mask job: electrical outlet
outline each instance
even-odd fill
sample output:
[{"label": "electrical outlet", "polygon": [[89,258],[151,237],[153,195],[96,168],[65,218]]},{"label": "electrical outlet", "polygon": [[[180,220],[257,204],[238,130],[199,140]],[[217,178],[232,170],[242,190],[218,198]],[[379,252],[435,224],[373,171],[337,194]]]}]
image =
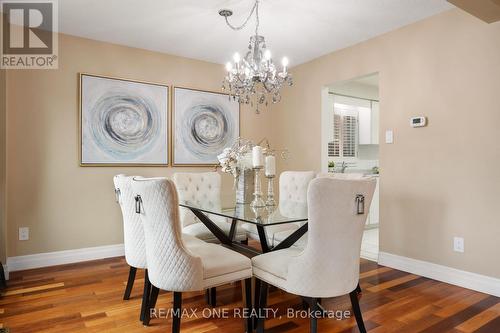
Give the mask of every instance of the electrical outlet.
[{"label": "electrical outlet", "polygon": [[460,237],[454,237],[454,251],[457,252],[464,253],[464,238]]},{"label": "electrical outlet", "polygon": [[25,240],[29,240],[29,228],[27,227],[20,227],[19,230],[19,240],[23,241]]}]

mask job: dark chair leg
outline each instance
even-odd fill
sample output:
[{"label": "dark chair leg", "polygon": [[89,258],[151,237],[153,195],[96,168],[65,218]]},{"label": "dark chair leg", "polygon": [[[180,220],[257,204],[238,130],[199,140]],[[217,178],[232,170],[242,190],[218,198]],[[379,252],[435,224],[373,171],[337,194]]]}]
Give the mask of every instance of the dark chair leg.
[{"label": "dark chair leg", "polygon": [[240,243],[244,245],[248,245],[248,238],[246,239],[241,241]]},{"label": "dark chair leg", "polygon": [[358,298],[357,291],[355,290],[349,294],[353,310],[360,333],[366,333],[366,328],[365,328],[359,303]]},{"label": "dark chair leg", "polygon": [[130,267],[129,272],[128,280],[127,283],[123,298],[123,300],[129,300],[130,296],[133,286],[136,274],[137,269],[134,267]]},{"label": "dark chair leg", "polygon": [[[245,310],[250,312],[252,309],[252,279],[250,278],[243,281],[244,285],[245,293],[245,302],[243,305],[243,307],[248,310]],[[246,327],[246,332],[248,333],[252,333],[253,331],[253,319],[250,315],[249,317],[245,319]]]},{"label": "dark chair leg", "polygon": [[209,305],[213,306],[211,307],[216,307],[217,299],[216,295],[217,295],[216,287],[212,287],[211,289],[210,287],[210,300]]},{"label": "dark chair leg", "polygon": [[[259,279],[255,278],[254,292],[254,302],[253,302],[255,310],[258,310],[259,308],[259,297],[261,282]],[[258,316],[254,318],[253,327],[255,328],[257,327],[258,317]]]},{"label": "dark chair leg", "polygon": [[159,292],[159,288],[155,287],[156,286],[151,286],[151,290],[150,297],[148,302],[147,311],[144,318],[143,324],[148,327],[151,317],[151,310],[155,308]]},{"label": "dark chair leg", "polygon": [[174,313],[173,314],[172,333],[179,333],[180,331],[180,326],[181,318],[182,312],[181,314],[182,298],[182,293],[180,292],[174,292],[174,300],[173,309]]},{"label": "dark chair leg", "polygon": [[0,290],[2,289],[6,289],[7,287],[7,285],[4,271],[2,262],[0,262]]},{"label": "dark chair leg", "polygon": [[264,309],[267,305],[268,288],[268,284],[264,281],[260,281],[259,303],[257,311],[258,316],[257,325],[256,329],[257,333],[264,333],[265,319],[265,313]]},{"label": "dark chair leg", "polygon": [[317,333],[317,321],[318,315],[317,311],[319,311],[320,310],[318,304],[320,301],[320,299],[315,298],[311,298],[310,301],[311,310],[310,327],[310,333]]},{"label": "dark chair leg", "polygon": [[145,268],[144,277],[144,283],[142,300],[140,317],[140,321],[144,322],[145,317],[148,310],[148,306],[151,290],[151,285],[149,281],[148,272],[147,268],[146,270]]},{"label": "dark chair leg", "polygon": [[356,292],[359,294],[363,293],[362,292],[362,290],[359,283],[358,284],[356,288]]}]

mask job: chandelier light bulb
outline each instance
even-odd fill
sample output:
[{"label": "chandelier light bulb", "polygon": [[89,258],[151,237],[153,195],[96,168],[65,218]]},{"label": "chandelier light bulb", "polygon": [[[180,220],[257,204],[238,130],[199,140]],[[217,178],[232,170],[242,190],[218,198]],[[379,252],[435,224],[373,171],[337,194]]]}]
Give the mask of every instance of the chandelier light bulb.
[{"label": "chandelier light bulb", "polygon": [[237,52],[233,55],[233,59],[235,63],[239,63],[241,59],[240,56],[241,55]]},{"label": "chandelier light bulb", "polygon": [[282,61],[282,65],[285,69],[288,65],[289,63],[289,61],[287,57],[283,57]]},{"label": "chandelier light bulb", "polygon": [[271,56],[271,52],[270,50],[266,50],[264,54],[264,56],[265,60],[269,61],[270,60],[272,55]]},{"label": "chandelier light bulb", "polygon": [[227,62],[225,67],[228,72],[230,72],[232,69],[232,64],[229,62]]}]

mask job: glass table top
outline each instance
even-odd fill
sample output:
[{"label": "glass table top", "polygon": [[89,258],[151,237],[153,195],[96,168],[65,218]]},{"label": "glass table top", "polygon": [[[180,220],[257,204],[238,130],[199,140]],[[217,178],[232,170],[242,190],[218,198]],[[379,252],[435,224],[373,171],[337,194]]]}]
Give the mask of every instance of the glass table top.
[{"label": "glass table top", "polygon": [[307,221],[308,217],[307,212],[307,205],[296,202],[286,202],[279,205],[260,208],[254,208],[249,205],[251,204],[238,204],[234,207],[218,209],[208,208],[203,205],[186,202],[178,204],[182,207],[197,210],[207,214],[211,214],[241,221],[257,225],[261,225],[265,226]]}]

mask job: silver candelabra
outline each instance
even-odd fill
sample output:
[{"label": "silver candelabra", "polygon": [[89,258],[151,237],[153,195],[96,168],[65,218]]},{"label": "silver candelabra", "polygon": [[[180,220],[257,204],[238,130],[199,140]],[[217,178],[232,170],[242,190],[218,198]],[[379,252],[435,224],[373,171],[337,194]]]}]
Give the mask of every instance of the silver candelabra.
[{"label": "silver candelabra", "polygon": [[254,198],[252,202],[251,203],[251,207],[257,208],[266,206],[266,204],[262,198],[263,194],[261,188],[260,171],[261,171],[263,167],[262,166],[260,167],[254,167],[255,174],[254,189]]},{"label": "silver candelabra", "polygon": [[273,175],[267,175],[266,177],[268,180],[268,190],[267,195],[266,206],[275,206],[276,204],[274,197],[274,180],[275,176]]}]

